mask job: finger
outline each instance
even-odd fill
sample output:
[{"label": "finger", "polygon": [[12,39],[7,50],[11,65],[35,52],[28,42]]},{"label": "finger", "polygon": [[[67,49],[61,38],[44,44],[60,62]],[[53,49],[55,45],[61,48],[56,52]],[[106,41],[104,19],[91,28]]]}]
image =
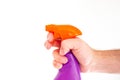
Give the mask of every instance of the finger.
[{"label": "finger", "polygon": [[48,49],[50,49],[52,46],[53,45],[49,42],[47,40],[44,44],[44,46]]},{"label": "finger", "polygon": [[58,69],[61,69],[63,65],[55,60],[53,62],[53,66]]},{"label": "finger", "polygon": [[53,56],[56,61],[62,64],[64,64],[68,62],[68,61],[67,57],[63,56],[59,54],[59,50],[57,49],[53,51]]},{"label": "finger", "polygon": [[52,46],[56,47],[60,47],[61,43],[61,40],[55,40],[52,42]]},{"label": "finger", "polygon": [[59,49],[61,41],[56,41],[58,40],[51,42],[50,42],[47,40],[44,44],[44,46],[48,49],[50,49],[52,47],[58,47]]},{"label": "finger", "polygon": [[54,40],[54,38],[53,33],[48,33],[47,37],[46,46],[48,42],[49,44],[47,45],[52,44],[52,46],[56,47],[60,47],[61,40],[59,39]]},{"label": "finger", "polygon": [[55,39],[54,38],[53,33],[48,33],[47,38],[48,41],[51,42]]},{"label": "finger", "polygon": [[71,39],[63,40],[61,43],[60,51],[60,55],[64,55],[70,51],[71,50],[75,50],[81,47],[79,47],[80,45],[80,41],[79,40],[81,39],[75,38]]},{"label": "finger", "polygon": [[72,44],[69,40],[65,40],[61,42],[60,53],[60,55],[65,55],[66,53],[70,51],[70,49],[73,49],[70,47],[74,46],[70,44]]}]

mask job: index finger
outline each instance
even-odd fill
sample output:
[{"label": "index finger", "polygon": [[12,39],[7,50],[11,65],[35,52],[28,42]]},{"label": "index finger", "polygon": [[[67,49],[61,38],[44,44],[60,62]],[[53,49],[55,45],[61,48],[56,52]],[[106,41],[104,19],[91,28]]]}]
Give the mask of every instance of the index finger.
[{"label": "index finger", "polygon": [[50,46],[59,47],[60,47],[61,40],[60,39],[56,39],[55,41],[54,36],[54,34],[49,32],[47,36],[47,42],[46,40],[47,45],[48,43],[52,45]]},{"label": "index finger", "polygon": [[54,38],[53,33],[49,33],[48,32],[47,39],[49,42],[53,42],[54,40]]}]

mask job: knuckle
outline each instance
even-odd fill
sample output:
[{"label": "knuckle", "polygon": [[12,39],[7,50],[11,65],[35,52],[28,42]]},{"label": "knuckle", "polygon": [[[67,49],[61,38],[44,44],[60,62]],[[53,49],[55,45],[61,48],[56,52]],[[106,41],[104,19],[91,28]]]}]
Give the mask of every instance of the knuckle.
[{"label": "knuckle", "polygon": [[62,64],[54,60],[53,62],[53,66],[58,69],[60,69],[62,66]]},{"label": "knuckle", "polygon": [[57,49],[56,49],[51,53],[54,55],[58,54],[59,50]]},{"label": "knuckle", "polygon": [[67,42],[67,40],[63,40],[61,43],[61,46],[65,46]]},{"label": "knuckle", "polygon": [[54,50],[52,54],[53,54],[53,58],[57,61],[60,61],[61,59],[61,55],[60,57],[59,52],[57,48],[56,50]]}]

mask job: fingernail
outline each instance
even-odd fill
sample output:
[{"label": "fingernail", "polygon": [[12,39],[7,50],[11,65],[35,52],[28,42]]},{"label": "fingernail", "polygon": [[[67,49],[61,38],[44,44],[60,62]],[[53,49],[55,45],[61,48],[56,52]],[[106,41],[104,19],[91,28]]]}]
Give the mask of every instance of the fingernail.
[{"label": "fingernail", "polygon": [[62,65],[58,65],[58,69],[61,69],[62,67]]},{"label": "fingernail", "polygon": [[63,55],[64,55],[69,52],[67,50],[65,51],[66,50],[61,50],[60,54]]},{"label": "fingernail", "polygon": [[46,46],[48,50],[49,49],[51,48],[51,44],[47,44]]},{"label": "fingernail", "polygon": [[62,67],[62,65],[61,64],[57,64],[56,68],[59,69],[63,68]]},{"label": "fingernail", "polygon": [[53,41],[53,36],[48,36],[47,39],[49,42]]}]

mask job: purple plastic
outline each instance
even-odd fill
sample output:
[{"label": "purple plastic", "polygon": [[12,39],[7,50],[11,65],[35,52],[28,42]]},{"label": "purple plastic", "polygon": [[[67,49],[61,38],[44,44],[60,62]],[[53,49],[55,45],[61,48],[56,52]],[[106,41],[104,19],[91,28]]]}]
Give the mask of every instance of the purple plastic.
[{"label": "purple plastic", "polygon": [[71,51],[67,53],[66,56],[68,59],[68,63],[64,64],[63,66],[59,71],[57,75],[54,80],[81,80],[80,73],[80,68],[79,64],[77,60],[74,56]]}]

